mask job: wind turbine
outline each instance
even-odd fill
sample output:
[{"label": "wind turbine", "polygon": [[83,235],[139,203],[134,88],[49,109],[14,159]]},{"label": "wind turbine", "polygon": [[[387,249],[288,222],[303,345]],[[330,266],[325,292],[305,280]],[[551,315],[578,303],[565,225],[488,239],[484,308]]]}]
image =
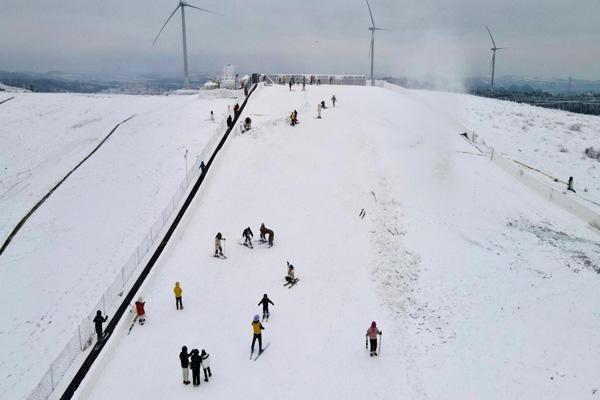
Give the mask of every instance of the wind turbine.
[{"label": "wind turbine", "polygon": [[489,28],[490,27],[485,26],[488,32],[492,42],[493,46],[491,49],[493,53],[492,57],[491,66],[491,92],[495,91],[494,90],[494,85],[495,67],[496,51],[503,49],[496,46],[494,39]]},{"label": "wind turbine", "polygon": [[372,26],[368,28],[371,32],[371,41],[370,50],[369,52],[371,60],[370,71],[371,84],[373,87],[374,83],[374,51],[375,35],[375,31],[378,30],[383,30],[385,29],[376,27],[368,0],[365,0],[367,4],[371,20],[372,22]]},{"label": "wind turbine", "polygon": [[218,13],[202,8],[189,4],[182,0],[180,0],[178,5],[168,18],[156,36],[153,42],[153,47],[156,42],[164,29],[174,15],[179,9],[181,10],[182,28],[183,55],[184,67],[184,87],[188,88],[189,84],[188,66],[187,49],[186,33],[185,16],[185,7],[188,7],[200,10],[206,12],[218,15],[223,15]]}]

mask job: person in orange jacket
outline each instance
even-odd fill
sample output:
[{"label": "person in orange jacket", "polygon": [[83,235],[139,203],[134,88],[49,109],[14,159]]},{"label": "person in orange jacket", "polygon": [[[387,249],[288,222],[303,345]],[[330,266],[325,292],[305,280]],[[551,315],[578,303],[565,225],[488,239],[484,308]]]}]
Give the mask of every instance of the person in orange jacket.
[{"label": "person in orange jacket", "polygon": [[176,282],[173,291],[175,295],[176,303],[176,309],[183,309],[182,300],[182,289],[180,286],[180,282]]}]

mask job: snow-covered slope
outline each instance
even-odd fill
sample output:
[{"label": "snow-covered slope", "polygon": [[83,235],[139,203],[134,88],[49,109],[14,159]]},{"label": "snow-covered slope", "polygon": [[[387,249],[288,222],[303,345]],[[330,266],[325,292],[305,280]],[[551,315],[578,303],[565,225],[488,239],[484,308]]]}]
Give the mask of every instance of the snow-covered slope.
[{"label": "snow-covered slope", "polygon": [[600,148],[600,117],[555,110],[461,94],[423,91],[410,91],[434,109],[443,112],[466,129],[473,131],[489,145],[511,158],[540,170],[550,176],[561,180],[557,184],[550,177],[538,174],[539,178],[555,188],[563,189],[570,176],[574,177],[575,187],[579,195],[600,205],[600,159],[587,157],[584,153],[587,148],[593,147],[597,152]]},{"label": "snow-covered slope", "polygon": [[[592,398],[598,387],[600,315],[597,311],[600,255],[597,232],[527,190],[485,158],[470,154],[473,149],[459,137],[456,122],[443,111],[428,106],[413,92],[360,87],[308,86],[306,92],[278,87],[266,88],[246,107],[255,124],[250,133],[230,138],[182,225],[140,293],[145,299],[149,321],[126,335],[131,319],[121,321],[121,333],[114,335],[78,394],[81,399],[197,398],[227,399],[257,396],[263,399],[379,398],[384,399],[543,399]],[[182,385],[178,354],[182,345],[209,351],[213,378],[198,388]],[[264,292],[275,302],[263,339],[271,346],[257,362],[250,361],[251,319]],[[256,233],[262,221],[275,230],[275,247],[249,249],[236,243],[247,225]],[[382,356],[370,359],[364,348],[364,332],[374,319],[383,331]],[[295,265],[301,281],[292,290],[282,287],[287,259]],[[225,234],[227,260],[211,258],[214,234],[219,231]],[[334,92],[339,100],[337,107],[324,110],[322,120],[315,119],[317,101],[329,99]],[[184,310],[176,312],[172,290],[175,281],[182,282]],[[284,119],[297,108],[301,124],[290,128]],[[357,216],[363,207],[367,211],[364,220]]]},{"label": "snow-covered slope", "polygon": [[[52,94],[19,94],[0,108],[0,157],[2,164],[0,175],[0,236],[1,242],[22,216],[61,178],[98,144],[118,122],[134,114],[134,118],[119,127],[100,149],[60,186],[23,226],[0,258],[0,304],[4,305],[0,317],[0,398],[17,398],[34,387],[57,355],[61,352],[82,319],[91,313],[106,289],[112,283],[176,191],[186,172],[185,150],[189,150],[188,167],[196,163],[195,155],[199,154],[234,101],[231,91],[228,99],[222,94],[205,93],[200,96],[140,96]],[[215,122],[209,119],[211,109],[215,114]]]}]

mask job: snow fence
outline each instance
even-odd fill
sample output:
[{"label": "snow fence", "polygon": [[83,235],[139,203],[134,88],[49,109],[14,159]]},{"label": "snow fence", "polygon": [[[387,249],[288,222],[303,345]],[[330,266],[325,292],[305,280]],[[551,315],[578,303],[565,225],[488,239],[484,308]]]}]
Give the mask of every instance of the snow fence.
[{"label": "snow fence", "polygon": [[136,271],[144,262],[161,237],[161,233],[168,225],[179,205],[191,187],[190,183],[194,183],[199,177],[202,171],[200,167],[201,163],[209,159],[227,129],[226,118],[223,118],[200,153],[196,156],[169,202],[155,220],[147,233],[133,252],[125,264],[88,315],[82,319],[79,325],[57,357],[50,365],[38,384],[26,398],[30,400],[43,400],[48,399],[77,358],[81,356],[94,343],[95,335],[93,320],[97,310],[102,310],[104,315],[113,310],[121,303],[121,298],[131,287],[133,283],[132,277]]}]

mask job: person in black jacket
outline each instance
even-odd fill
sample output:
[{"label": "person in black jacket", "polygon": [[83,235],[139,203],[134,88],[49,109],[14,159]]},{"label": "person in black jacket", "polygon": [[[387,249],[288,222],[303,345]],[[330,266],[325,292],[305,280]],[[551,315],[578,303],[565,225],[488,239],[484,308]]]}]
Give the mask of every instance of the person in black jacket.
[{"label": "person in black jacket", "polygon": [[188,350],[186,346],[183,346],[179,356],[180,361],[182,370],[183,382],[186,386],[190,383],[189,378],[189,357],[192,355],[188,353]]},{"label": "person in black jacket", "polygon": [[232,118],[230,114],[227,119],[227,127],[230,128],[232,127]]},{"label": "person in black jacket", "polygon": [[199,352],[197,349],[193,349],[195,350],[192,350],[190,363],[192,371],[193,383],[194,386],[199,386],[200,384],[200,370],[202,363],[201,356],[200,358]]},{"label": "person in black jacket", "polygon": [[106,322],[108,318],[108,316],[102,317],[102,314],[100,310],[98,310],[95,317],[93,321],[95,325],[95,330],[97,334],[97,339],[99,343],[102,339],[103,331],[102,323]]},{"label": "person in black jacket", "polygon": [[267,319],[268,321],[269,315],[269,302],[271,305],[275,305],[274,304],[268,297],[265,293],[262,299],[258,304],[258,305],[262,305],[263,309],[263,320]]},{"label": "person in black jacket", "polygon": [[253,233],[250,228],[251,227],[248,227],[243,230],[244,244],[245,245],[248,247],[253,248],[252,243]]}]

